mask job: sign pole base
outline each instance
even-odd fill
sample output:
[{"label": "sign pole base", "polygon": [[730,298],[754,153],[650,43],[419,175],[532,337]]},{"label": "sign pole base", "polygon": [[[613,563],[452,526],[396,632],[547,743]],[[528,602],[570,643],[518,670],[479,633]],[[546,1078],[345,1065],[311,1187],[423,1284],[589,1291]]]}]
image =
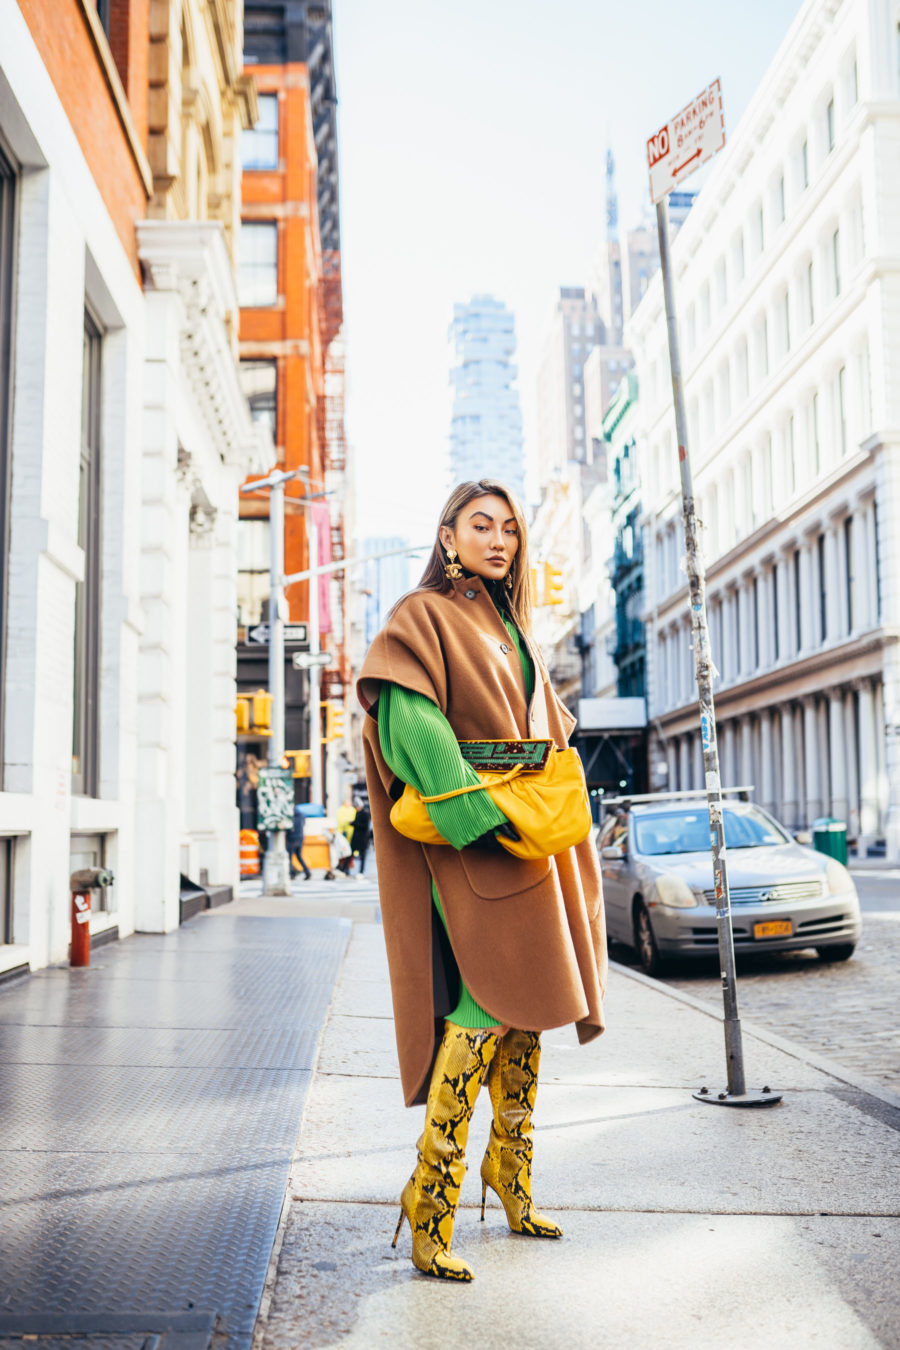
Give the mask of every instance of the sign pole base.
[{"label": "sign pole base", "polygon": [[711,1091],[708,1087],[704,1086],[692,1094],[693,1098],[704,1103],[721,1106],[740,1107],[758,1107],[774,1105],[782,1101],[782,1094],[773,1092],[768,1086],[764,1087],[761,1092],[730,1093],[726,1090],[718,1093]]},{"label": "sign pole base", "polygon": [[269,845],[263,859],[263,894],[267,896],[291,896],[290,877],[290,863],[285,841],[285,831],[273,831],[269,841]]}]

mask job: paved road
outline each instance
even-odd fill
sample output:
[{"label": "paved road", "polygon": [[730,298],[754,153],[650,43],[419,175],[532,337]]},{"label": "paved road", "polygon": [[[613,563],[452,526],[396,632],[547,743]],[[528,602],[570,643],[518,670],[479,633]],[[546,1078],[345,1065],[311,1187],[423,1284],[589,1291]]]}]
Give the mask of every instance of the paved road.
[{"label": "paved road", "polygon": [[[864,914],[863,937],[850,962],[825,965],[811,952],[741,958],[738,965],[738,992],[740,1017],[828,1057],[893,1091],[900,1091],[900,1034],[897,1011],[900,1001],[900,870],[888,872],[854,872]],[[663,978],[673,986],[721,1007],[721,990],[716,959],[673,965]],[[616,946],[614,958],[629,963],[629,952]]]}]

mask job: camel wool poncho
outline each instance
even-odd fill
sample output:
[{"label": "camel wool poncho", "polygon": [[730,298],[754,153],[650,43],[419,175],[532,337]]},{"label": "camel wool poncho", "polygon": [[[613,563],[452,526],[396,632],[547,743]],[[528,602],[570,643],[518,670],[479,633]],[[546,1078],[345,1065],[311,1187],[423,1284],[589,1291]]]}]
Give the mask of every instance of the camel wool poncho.
[{"label": "camel wool poncho", "polygon": [[564,749],[575,721],[553,691],[542,663],[531,646],[536,686],[529,706],[521,663],[502,620],[480,577],[461,577],[445,592],[421,591],[405,596],[371,645],[357,683],[358,697],[367,714],[363,737],[401,1076],[407,1106],[425,1100],[444,1015],[450,1010],[443,973],[447,963],[431,898],[432,877],[444,911],[453,958],[472,997],[503,1024],[534,1032],[575,1022],[579,1040],[585,1043],[603,1031],[603,997],[608,969],[600,876],[592,839],[555,857],[533,861],[473,845],[457,850],[448,845],[423,845],[401,836],[390,823],[390,809],[405,787],[388,768],[378,740],[377,704],[381,682],[395,684],[428,697],[446,717],[458,740],[549,738]]}]

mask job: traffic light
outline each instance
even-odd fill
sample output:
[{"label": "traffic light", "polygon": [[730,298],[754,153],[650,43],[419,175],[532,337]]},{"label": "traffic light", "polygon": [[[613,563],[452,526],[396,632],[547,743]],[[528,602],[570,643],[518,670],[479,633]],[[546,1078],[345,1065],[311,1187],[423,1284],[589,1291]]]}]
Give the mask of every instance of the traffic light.
[{"label": "traffic light", "polygon": [[311,755],[309,749],[286,751],[282,760],[282,767],[291,768],[293,778],[309,778],[311,774]]},{"label": "traffic light", "polygon": [[344,737],[344,720],[345,712],[342,704],[329,700],[322,703],[326,716],[323,740],[326,744]]},{"label": "traffic light", "polygon": [[236,730],[237,734],[245,733],[249,732],[251,719],[250,697],[245,695],[239,695],[236,700],[235,708],[236,722]]},{"label": "traffic light", "polygon": [[254,731],[264,735],[271,735],[272,697],[267,691],[259,689],[252,696],[252,712]]},{"label": "traffic light", "polygon": [[543,605],[560,605],[564,603],[564,582],[562,569],[554,566],[547,562],[543,562]]}]

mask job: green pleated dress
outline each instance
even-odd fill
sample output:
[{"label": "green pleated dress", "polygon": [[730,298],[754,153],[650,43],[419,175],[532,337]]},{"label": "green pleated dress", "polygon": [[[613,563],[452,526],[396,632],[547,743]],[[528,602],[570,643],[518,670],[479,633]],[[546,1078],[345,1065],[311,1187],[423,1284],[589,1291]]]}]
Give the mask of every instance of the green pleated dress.
[{"label": "green pleated dress", "polygon": [[[382,753],[393,774],[425,796],[433,796],[477,783],[479,775],[463,760],[454,732],[436,705],[423,695],[394,684],[383,683],[378,699],[378,731]],[[506,818],[486,792],[471,793],[425,806],[439,834],[458,850],[506,822]],[[461,979],[458,1005],[448,1014],[448,1021],[469,1029],[497,1026],[499,1021],[478,1005]],[[534,668],[518,629],[499,604],[498,609],[518,654],[522,666],[529,703],[534,689]],[[447,925],[436,887],[432,880],[432,898],[446,932]]]}]

